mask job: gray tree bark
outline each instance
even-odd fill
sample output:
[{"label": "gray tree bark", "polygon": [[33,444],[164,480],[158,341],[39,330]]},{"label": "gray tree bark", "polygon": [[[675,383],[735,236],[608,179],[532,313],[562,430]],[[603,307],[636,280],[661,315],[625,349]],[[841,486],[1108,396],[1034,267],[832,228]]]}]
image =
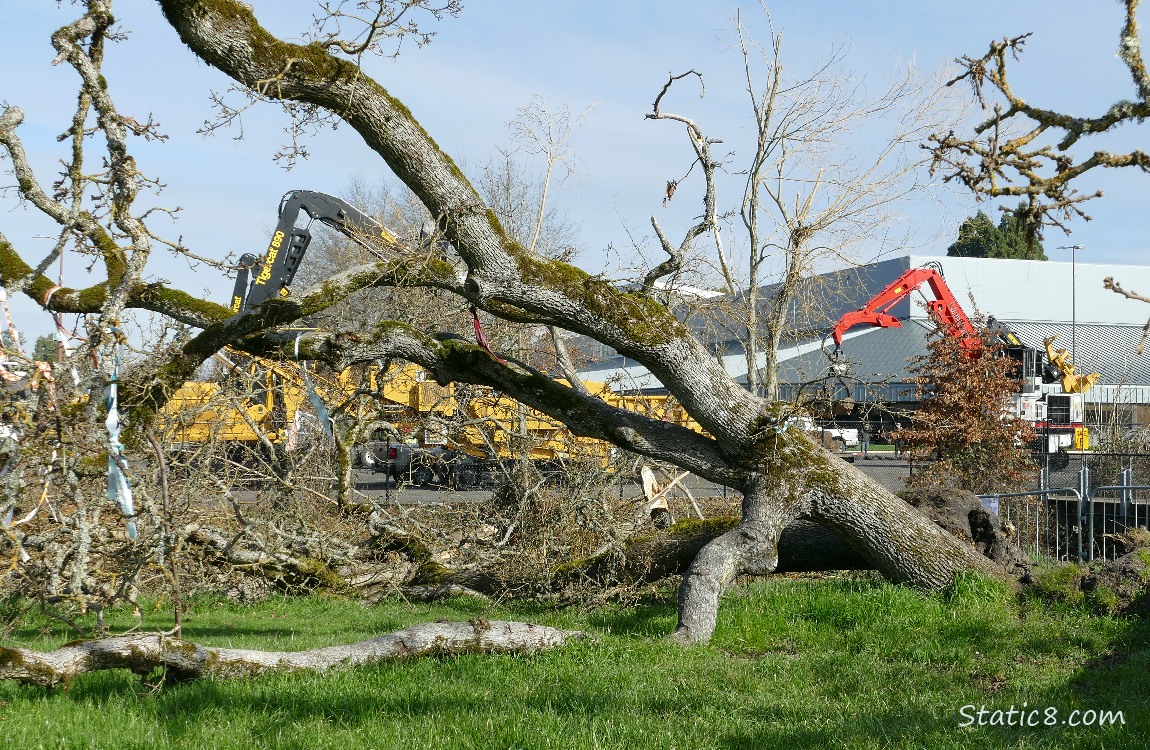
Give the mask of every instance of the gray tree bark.
[{"label": "gray tree bark", "polygon": [[476,620],[468,622],[423,624],[358,643],[294,652],[268,652],[244,649],[211,648],[158,633],[143,633],[72,643],[50,652],[0,647],[0,680],[9,679],[29,684],[49,686],[68,684],[81,674],[102,670],[125,669],[145,676],[162,667],[167,677],[180,680],[207,678],[226,679],[251,676],[269,672],[326,671],[342,667],[434,655],[474,653],[529,653],[561,646],[570,639],[582,637],[583,633],[518,622]]}]

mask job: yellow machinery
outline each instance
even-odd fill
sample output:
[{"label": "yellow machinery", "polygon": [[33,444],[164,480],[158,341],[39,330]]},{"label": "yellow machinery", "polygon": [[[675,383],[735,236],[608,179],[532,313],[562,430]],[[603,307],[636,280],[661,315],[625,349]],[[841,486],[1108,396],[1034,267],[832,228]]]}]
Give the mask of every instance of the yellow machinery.
[{"label": "yellow machinery", "polygon": [[306,391],[298,372],[285,378],[284,367],[262,360],[254,360],[251,367],[243,368],[220,356],[229,372],[221,382],[186,381],[172,396],[162,411],[165,437],[169,444],[200,444],[215,440],[255,444],[262,438],[277,444],[285,442],[299,412],[308,401]]},{"label": "yellow machinery", "polygon": [[1062,388],[1064,393],[1083,393],[1091,389],[1100,377],[1100,373],[1092,373],[1085,375],[1076,374],[1074,365],[1071,361],[1069,353],[1063,349],[1054,349],[1053,343],[1057,338],[1057,334],[1044,338],[1044,343],[1049,362],[1060,371]]},{"label": "yellow machinery", "polygon": [[[613,447],[601,441],[574,436],[564,424],[489,390],[472,388],[473,395],[458,405],[465,415],[464,426],[459,435],[457,448],[473,456],[507,458],[527,453],[532,460],[589,459],[605,462],[612,453]],[[589,391],[613,406],[641,413],[652,418],[693,425],[683,409],[667,396],[622,396],[613,392],[603,383],[585,382]]]},{"label": "yellow machinery", "polygon": [[[373,390],[380,395],[383,414],[402,432],[412,436],[421,448],[438,446],[479,458],[500,458],[525,457],[539,461],[582,459],[607,460],[613,447],[601,441],[574,436],[564,424],[485,387],[450,385],[445,387],[427,379],[425,370],[412,364],[390,370],[384,377],[372,372]],[[614,406],[698,429],[682,407],[668,396],[621,396],[602,383],[584,382],[589,391]],[[388,405],[403,408],[388,415]],[[344,382],[346,373],[341,373],[340,380]]]},{"label": "yellow machinery", "polygon": [[[175,392],[162,411],[168,440],[177,443],[202,443],[212,439],[255,443],[262,438],[276,444],[287,441],[300,413],[309,411],[307,387],[300,364],[278,362],[229,350],[216,358],[225,368],[225,376],[218,381],[187,381]],[[308,376],[315,391],[330,409],[340,405],[358,393],[350,371],[333,380],[311,371]],[[244,367],[231,360],[240,355],[248,362]]]},{"label": "yellow machinery", "polygon": [[[525,457],[539,461],[593,459],[605,463],[613,448],[602,441],[574,436],[565,425],[483,386],[437,385],[419,366],[407,364],[382,374],[375,368],[349,368],[333,379],[314,373],[308,374],[316,393],[330,410],[361,393],[373,398],[374,419],[385,421],[422,448],[439,447],[481,459]],[[163,409],[168,444],[200,444],[213,440],[254,444],[262,438],[276,444],[287,444],[301,411],[310,412],[307,388],[299,365],[251,357],[245,368],[221,356],[228,373],[221,382],[185,382]],[[668,396],[627,396],[614,393],[603,383],[587,382],[589,391],[616,407],[701,430],[680,405]]]},{"label": "yellow machinery", "polygon": [[[537,461],[589,455],[605,460],[612,448],[603,442],[575,437],[565,426],[488,388],[472,386],[438,386],[417,366],[405,365],[381,374],[375,368],[351,368],[330,379],[309,374],[313,392],[323,404],[319,411],[331,410],[359,394],[373,398],[372,411],[402,434],[413,436],[417,449],[447,450],[482,460],[528,456]],[[200,444],[215,439],[253,443],[265,438],[275,444],[289,444],[300,414],[310,399],[301,365],[254,358],[243,368],[222,357],[233,383],[187,382],[175,393],[163,411],[169,442]],[[314,191],[296,190],[287,193],[279,205],[279,222],[262,259],[252,254],[242,255],[231,299],[231,310],[239,316],[270,298],[285,296],[311,241],[310,224],[316,220],[337,230],[378,257],[393,250],[397,237],[373,218],[339,198]],[[699,429],[667,396],[618,396],[602,383],[587,383],[589,390],[613,405]],[[308,221],[297,227],[302,214]]]}]

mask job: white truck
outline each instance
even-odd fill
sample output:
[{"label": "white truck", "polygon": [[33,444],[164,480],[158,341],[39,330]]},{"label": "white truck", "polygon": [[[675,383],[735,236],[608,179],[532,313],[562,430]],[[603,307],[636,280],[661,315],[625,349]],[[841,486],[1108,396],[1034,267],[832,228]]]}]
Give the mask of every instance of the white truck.
[{"label": "white truck", "polygon": [[859,430],[855,428],[825,427],[818,424],[809,416],[799,416],[794,419],[796,426],[807,432],[817,435],[822,445],[837,451],[844,451],[856,449],[860,446]]}]

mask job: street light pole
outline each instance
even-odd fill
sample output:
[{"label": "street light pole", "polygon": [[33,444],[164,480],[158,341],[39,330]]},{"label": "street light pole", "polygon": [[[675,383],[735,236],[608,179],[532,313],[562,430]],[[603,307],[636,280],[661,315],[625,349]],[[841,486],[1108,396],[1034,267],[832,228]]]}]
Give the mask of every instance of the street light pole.
[{"label": "street light pole", "polygon": [[1071,361],[1074,365],[1077,365],[1076,356],[1076,252],[1080,249],[1084,249],[1082,245],[1077,244],[1072,246],[1061,246],[1057,249],[1071,249],[1072,253],[1072,338]]}]

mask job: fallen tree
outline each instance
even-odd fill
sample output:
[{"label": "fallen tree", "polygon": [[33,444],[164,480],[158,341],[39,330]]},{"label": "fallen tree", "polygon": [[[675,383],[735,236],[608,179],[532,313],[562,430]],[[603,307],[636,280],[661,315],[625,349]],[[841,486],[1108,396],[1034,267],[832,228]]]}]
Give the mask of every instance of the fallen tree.
[{"label": "fallen tree", "polygon": [[[368,520],[373,535],[340,545],[330,544],[322,558],[266,552],[275,545],[249,528],[238,536],[205,525],[190,525],[183,530],[185,540],[226,566],[263,581],[265,587],[287,593],[324,591],[373,602],[399,592],[405,599],[428,600],[458,595],[500,599],[521,594],[561,601],[588,601],[625,593],[629,587],[660,582],[686,574],[697,555],[712,541],[740,526],[740,516],[723,513],[730,505],[722,502],[708,518],[686,518],[663,528],[652,524],[616,528],[617,536],[590,555],[580,556],[577,549],[555,558],[556,563],[515,564],[537,540],[512,534],[510,543],[496,544],[505,531],[495,530],[485,552],[470,556],[477,560],[466,562],[456,542],[431,540],[381,521],[380,515]],[[939,486],[904,493],[904,498],[942,529],[977,548],[986,558],[1003,567],[1013,579],[1027,583],[1032,575],[1029,561],[1016,545],[1011,532],[996,515],[987,511],[976,496],[958,488]],[[789,524],[780,535],[775,573],[816,572],[875,569],[872,563],[835,533],[812,521],[800,519]],[[467,537],[467,527],[490,519],[481,507],[468,519],[458,518],[451,524],[460,539]]]},{"label": "fallen tree", "polygon": [[[255,354],[323,360],[338,369],[362,362],[405,360],[419,364],[438,382],[487,385],[567,425],[574,434],[610,442],[628,451],[677,466],[742,494],[739,523],[703,544],[683,575],[675,640],[684,643],[707,641],[713,634],[720,595],[740,574],[763,575],[779,568],[784,530],[800,519],[820,526],[892,581],[927,589],[943,589],[962,571],[975,570],[1006,579],[1010,573],[814,441],[794,425],[794,409],[751,393],[734,380],[690,329],[653,296],[654,281],[678,268],[692,240],[708,228],[690,227],[678,248],[659,233],[670,259],[648,273],[637,291],[628,291],[573,266],[534,254],[508,234],[452,159],[443,152],[411,112],[359,66],[337,39],[302,45],[282,41],[260,25],[251,8],[238,0],[157,0],[166,18],[193,54],[228,77],[252,97],[347,123],[427,208],[450,247],[447,257],[394,243],[382,243],[376,259],[286,298],[272,298],[243,314],[142,279],[153,236],[132,208],[142,179],[125,146],[131,134],[148,134],[147,126],[131,127],[114,109],[108,83],[98,69],[111,19],[109,1],[91,0],[84,15],[52,37],[60,55],[81,74],[82,105],[96,108],[99,129],[107,136],[110,168],[104,199],[115,230],[43,190],[23,153],[17,133],[23,114],[13,106],[0,114],[0,138],[13,164],[23,199],[100,251],[108,279],[88,289],[60,288],[42,273],[48,263],[29,264],[18,249],[0,237],[0,274],[9,290],[22,292],[49,311],[93,315],[89,348],[110,355],[119,314],[132,308],[155,311],[197,332],[167,345],[149,363],[119,377],[121,397],[132,430],[145,429],[176,388],[225,345]],[[494,356],[488,346],[432,333],[401,321],[380,320],[372,332],[317,331],[286,345],[280,328],[373,287],[430,288],[502,320],[552,327],[595,339],[650,370],[706,433],[613,406],[524,363]],[[93,388],[113,380],[112,356],[103,357]],[[79,116],[72,135],[82,141],[85,118]],[[83,176],[78,161],[70,179]],[[75,202],[85,197],[78,184]]]}]

